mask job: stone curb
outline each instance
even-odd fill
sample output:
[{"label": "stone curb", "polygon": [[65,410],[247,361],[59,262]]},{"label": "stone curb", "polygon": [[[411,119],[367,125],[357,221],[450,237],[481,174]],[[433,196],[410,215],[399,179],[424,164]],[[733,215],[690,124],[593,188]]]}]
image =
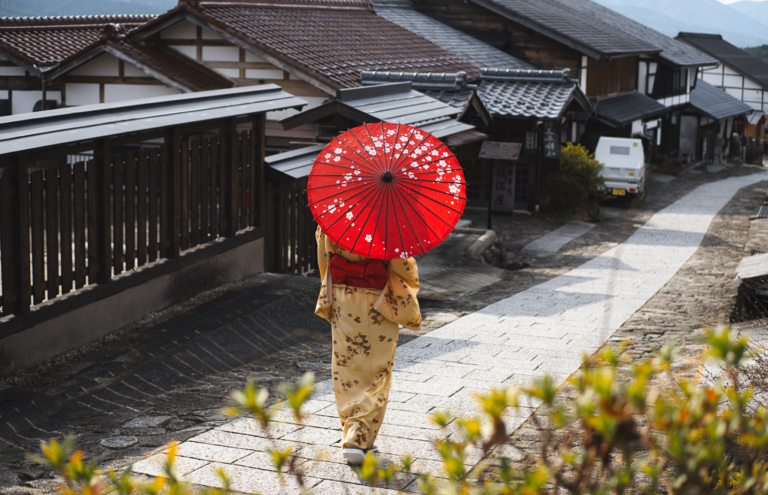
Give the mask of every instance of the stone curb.
[{"label": "stone curb", "polygon": [[480,238],[476,241],[466,250],[465,255],[467,258],[474,259],[480,256],[487,248],[491,246],[496,239],[496,232],[492,230],[477,229],[471,228],[462,228],[460,229],[454,229],[454,233],[473,234],[481,234]]}]

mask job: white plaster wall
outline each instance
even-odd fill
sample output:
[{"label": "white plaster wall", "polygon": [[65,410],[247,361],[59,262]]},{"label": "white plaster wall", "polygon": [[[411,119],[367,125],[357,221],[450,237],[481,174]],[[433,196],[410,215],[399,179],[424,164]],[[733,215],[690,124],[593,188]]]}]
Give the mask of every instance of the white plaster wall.
[{"label": "white plaster wall", "polygon": [[262,70],[248,69],[245,74],[247,79],[283,79],[283,70]]},{"label": "white plaster wall", "polygon": [[710,84],[715,86],[722,87],[722,75],[718,74],[705,73],[702,78],[704,81]]},{"label": "white plaster wall", "polygon": [[100,103],[100,93],[98,84],[66,83],[67,106],[76,106],[94,104]]},{"label": "white plaster wall", "polygon": [[228,78],[239,78],[240,76],[240,70],[238,69],[212,69],[215,71]]},{"label": "white plaster wall", "polygon": [[731,88],[727,87],[726,86],[725,91],[729,94],[740,100],[744,99],[743,98],[742,91],[740,88]]},{"label": "white plaster wall", "polygon": [[26,72],[23,68],[16,66],[11,67],[0,67],[0,76],[24,76]]},{"label": "white plaster wall", "polygon": [[75,76],[99,76],[114,77],[119,76],[119,60],[111,54],[103,54],[68,73]]},{"label": "white plaster wall", "polygon": [[196,59],[197,55],[197,48],[194,46],[184,46],[180,45],[176,46],[172,45],[169,47],[180,53],[192,59]]},{"label": "white plaster wall", "polygon": [[182,20],[160,32],[161,39],[196,39],[196,25],[190,21]]},{"label": "white plaster wall", "polygon": [[231,47],[219,47],[203,46],[203,61],[218,61],[239,62],[239,48],[233,46]]},{"label": "white plaster wall", "polygon": [[[42,99],[42,91],[22,91],[14,90],[12,96],[12,113],[13,115],[32,112],[36,102]],[[48,91],[47,94],[47,99],[52,100],[56,100],[59,104],[61,101],[59,92]]]},{"label": "white plaster wall", "polygon": [[125,77],[147,77],[148,75],[147,73],[133,65],[127,62],[124,65],[124,73]]},{"label": "white plaster wall", "polygon": [[140,99],[161,96],[175,95],[181,93],[177,90],[166,86],[156,85],[129,85],[107,84],[105,87],[105,103],[109,103],[130,100]]},{"label": "white plaster wall", "polygon": [[741,88],[743,83],[743,77],[739,76],[729,75],[724,75],[724,81],[723,86],[728,87],[732,87]]},{"label": "white plaster wall", "polygon": [[747,78],[745,78],[744,81],[744,88],[762,90],[762,86],[758,84]]},{"label": "white plaster wall", "polygon": [[753,102],[762,103],[762,91],[758,90],[748,89],[743,90],[744,96],[744,102]]}]

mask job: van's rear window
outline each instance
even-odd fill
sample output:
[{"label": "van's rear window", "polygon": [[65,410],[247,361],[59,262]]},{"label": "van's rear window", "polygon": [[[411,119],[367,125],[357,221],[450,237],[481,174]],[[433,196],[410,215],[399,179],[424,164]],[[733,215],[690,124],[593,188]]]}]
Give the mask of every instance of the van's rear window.
[{"label": "van's rear window", "polygon": [[630,154],[630,149],[629,147],[619,146],[611,146],[610,149],[610,154],[615,155],[624,155],[629,156]]}]

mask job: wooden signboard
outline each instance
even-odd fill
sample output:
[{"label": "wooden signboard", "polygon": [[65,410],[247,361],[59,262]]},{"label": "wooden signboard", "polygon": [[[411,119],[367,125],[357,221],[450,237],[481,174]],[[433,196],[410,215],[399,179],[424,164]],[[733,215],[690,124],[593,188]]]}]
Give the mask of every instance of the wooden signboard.
[{"label": "wooden signboard", "polygon": [[557,135],[555,124],[553,121],[545,121],[543,124],[543,141],[544,159],[559,159],[561,155],[559,141]]},{"label": "wooden signboard", "polygon": [[515,176],[516,162],[507,162],[499,160],[495,160],[493,166],[491,201],[491,208],[493,213],[499,213],[510,214],[514,212],[515,194]]},{"label": "wooden signboard", "polygon": [[519,158],[522,145],[521,143],[495,142],[488,141],[484,141],[478,158],[506,160],[515,161]]}]

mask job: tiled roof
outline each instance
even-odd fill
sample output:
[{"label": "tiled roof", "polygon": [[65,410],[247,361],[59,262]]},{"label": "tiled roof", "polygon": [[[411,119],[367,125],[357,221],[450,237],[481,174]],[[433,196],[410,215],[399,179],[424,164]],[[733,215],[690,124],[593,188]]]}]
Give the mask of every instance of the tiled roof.
[{"label": "tiled roof", "polygon": [[158,44],[148,44],[142,45],[125,40],[115,41],[110,39],[106,44],[112,49],[118,51],[130,59],[138,62],[152,71],[154,76],[169,85],[185,92],[191,92],[230,88],[234,86],[234,82],[211,69],[188,58],[168,48]]},{"label": "tiled roof", "polygon": [[691,105],[706,115],[717,120],[737,115],[750,114],[753,110],[750,106],[726,92],[700,79],[696,81],[696,87],[691,93]]},{"label": "tiled roof", "polygon": [[512,20],[560,41],[596,58],[602,55],[610,55],[636,53],[654,53],[661,50],[658,46],[612,25],[582,9],[568,5],[573,2],[582,2],[593,3],[588,0],[471,0],[472,2],[498,13]]},{"label": "tiled roof", "polygon": [[108,25],[120,25],[126,30],[130,30],[154,18],[155,16],[93,16],[14,18],[0,18],[0,49],[27,66],[52,66],[63,62],[98,42],[105,36],[105,30]]},{"label": "tiled roof", "polygon": [[720,34],[679,33],[677,39],[694,46],[704,52],[741,74],[751,79],[768,90],[768,64],[767,64],[724,40]]},{"label": "tiled roof", "polygon": [[[358,86],[361,70],[421,71],[452,72],[466,71],[473,80],[479,77],[479,67],[463,58],[375,14],[366,7],[323,7],[312,1],[310,5],[287,5],[282,2],[272,5],[231,2],[201,2],[193,6],[186,7],[187,14],[192,14],[269,56],[276,58],[316,79],[323,84],[335,89]],[[149,30],[165,20],[166,16],[178,14],[175,9],[142,28]]]},{"label": "tiled roof", "polygon": [[661,50],[660,57],[680,66],[707,65],[715,62],[711,57],[694,48],[635,21],[617,12],[590,0],[553,0],[562,6],[589,17],[595,22],[599,21],[611,26],[624,33],[648,43]]},{"label": "tiled roof", "polygon": [[462,109],[462,115],[472,103],[473,98],[482,119],[489,123],[492,119],[490,115],[480,99],[476,96],[477,86],[468,83],[466,73],[425,73],[374,71],[363,71],[361,75],[361,84],[366,85],[374,85],[407,81],[411,82],[412,88],[430,97],[457,108]]},{"label": "tiled roof", "polygon": [[647,96],[637,92],[632,92],[600,99],[595,104],[595,112],[598,116],[615,124],[620,125],[624,125],[638,119],[649,118],[667,113],[670,110],[662,104]]},{"label": "tiled roof", "polygon": [[377,14],[409,30],[422,36],[430,41],[467,59],[480,67],[522,69],[535,69],[531,65],[477,39],[414,10],[411,5],[410,0],[371,0]]},{"label": "tiled roof", "polygon": [[492,70],[482,69],[483,76],[479,85],[478,94],[486,107],[494,117],[509,118],[531,118],[554,119],[561,117],[574,97],[580,100],[585,110],[589,110],[589,102],[578,87],[577,82],[571,79],[569,70],[561,71]]}]

